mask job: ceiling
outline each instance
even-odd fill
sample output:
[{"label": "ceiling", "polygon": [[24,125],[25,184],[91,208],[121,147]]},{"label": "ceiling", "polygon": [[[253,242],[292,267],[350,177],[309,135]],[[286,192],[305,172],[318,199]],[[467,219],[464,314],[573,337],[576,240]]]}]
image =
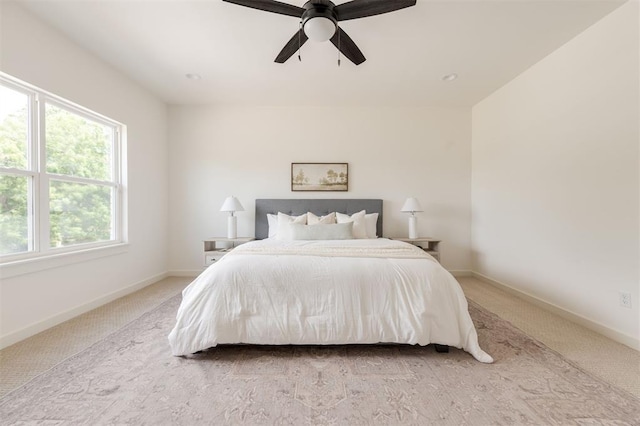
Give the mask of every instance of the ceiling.
[{"label": "ceiling", "polygon": [[[343,57],[341,67],[337,66],[337,51],[331,43],[307,42],[302,49],[302,63],[294,56],[284,64],[274,63],[275,56],[298,29],[299,19],[243,7],[218,0],[129,0],[19,0],[27,9],[170,104],[342,106],[361,105],[418,106],[472,106],[622,4],[625,0],[448,0],[444,1],[418,0],[416,6],[387,14],[343,22],[341,26],[357,44],[368,60],[357,67]],[[445,82],[441,77],[451,73],[459,74],[457,81]],[[281,0],[301,7],[306,0]],[[189,73],[201,75],[201,80],[190,80],[184,76]],[[346,0],[333,0],[338,5]]]}]

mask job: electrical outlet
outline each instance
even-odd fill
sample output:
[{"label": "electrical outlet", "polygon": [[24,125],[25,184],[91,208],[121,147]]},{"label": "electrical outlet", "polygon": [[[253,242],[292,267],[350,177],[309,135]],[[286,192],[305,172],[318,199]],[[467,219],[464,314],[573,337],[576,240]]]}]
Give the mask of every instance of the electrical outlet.
[{"label": "electrical outlet", "polygon": [[620,306],[631,309],[632,308],[631,299],[631,293],[621,291],[619,294]]}]

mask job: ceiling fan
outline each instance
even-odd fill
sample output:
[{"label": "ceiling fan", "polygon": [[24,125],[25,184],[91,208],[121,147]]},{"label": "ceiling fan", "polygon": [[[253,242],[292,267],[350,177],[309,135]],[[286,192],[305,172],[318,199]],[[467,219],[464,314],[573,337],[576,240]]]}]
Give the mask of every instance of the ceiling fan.
[{"label": "ceiling fan", "polygon": [[337,49],[357,66],[366,60],[361,51],[349,36],[339,27],[338,22],[382,14],[416,5],[416,0],[353,0],[336,6],[331,0],[309,0],[301,7],[273,0],[222,0],[227,2],[256,9],[300,18],[300,29],[289,41],[274,60],[278,63],[284,63],[309,39],[316,41],[331,41]]}]

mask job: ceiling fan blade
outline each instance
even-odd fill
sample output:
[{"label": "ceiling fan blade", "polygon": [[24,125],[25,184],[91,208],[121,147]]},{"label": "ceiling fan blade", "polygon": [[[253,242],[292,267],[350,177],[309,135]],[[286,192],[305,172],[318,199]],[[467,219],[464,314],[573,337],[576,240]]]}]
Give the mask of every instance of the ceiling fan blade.
[{"label": "ceiling fan blade", "polygon": [[350,60],[356,65],[359,65],[365,61],[366,59],[363,54],[352,39],[341,29],[343,28],[339,28],[331,39],[331,41],[340,51],[346,57]]},{"label": "ceiling fan blade", "polygon": [[223,1],[247,7],[265,11],[285,15],[292,16],[300,18],[306,9],[293,5],[273,0],[223,0]]},{"label": "ceiling fan blade", "polygon": [[278,55],[275,60],[275,62],[280,63],[284,63],[309,39],[301,28],[289,41],[284,47]]},{"label": "ceiling fan blade", "polygon": [[339,5],[334,8],[338,21],[342,21],[366,17],[391,12],[416,5],[416,0],[354,0]]}]

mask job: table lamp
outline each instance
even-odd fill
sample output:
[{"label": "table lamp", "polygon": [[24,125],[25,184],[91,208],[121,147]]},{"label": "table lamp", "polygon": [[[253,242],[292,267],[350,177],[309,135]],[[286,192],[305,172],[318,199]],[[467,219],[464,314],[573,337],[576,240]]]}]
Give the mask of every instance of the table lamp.
[{"label": "table lamp", "polygon": [[230,213],[230,216],[228,218],[228,223],[227,238],[232,239],[237,238],[237,219],[235,215],[234,217],[234,212],[239,211],[244,211],[243,207],[237,198],[233,196],[230,196],[225,199],[225,201],[220,210],[221,211]]},{"label": "table lamp", "polygon": [[409,238],[412,239],[418,238],[417,229],[417,219],[415,215],[416,212],[421,212],[423,211],[418,201],[415,197],[409,197],[405,202],[401,210],[403,212],[407,212],[411,213],[409,220]]}]

